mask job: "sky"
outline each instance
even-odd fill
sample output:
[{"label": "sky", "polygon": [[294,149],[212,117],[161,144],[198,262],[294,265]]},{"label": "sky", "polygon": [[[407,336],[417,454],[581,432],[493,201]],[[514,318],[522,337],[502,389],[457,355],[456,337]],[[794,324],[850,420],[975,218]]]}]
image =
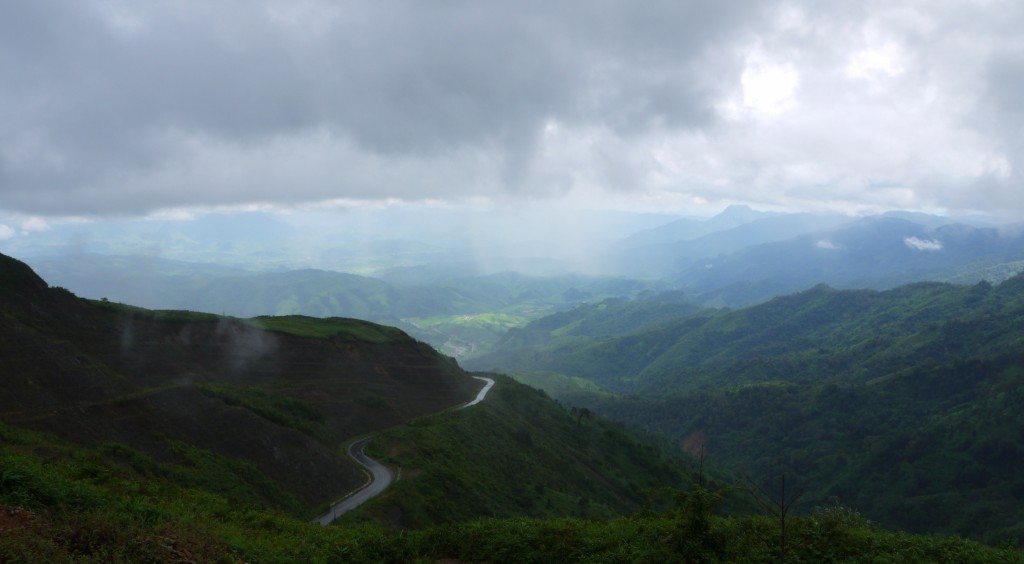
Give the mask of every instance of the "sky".
[{"label": "sky", "polygon": [[0,3],[0,240],[29,235],[67,217],[91,222],[126,217],[191,217],[202,210],[324,211],[385,203],[439,206],[557,206],[705,214],[737,202],[765,209],[860,211],[901,209],[948,213],[999,213],[1019,221],[1024,215],[1024,2],[1016,0],[751,1],[747,0],[585,1],[219,0],[15,0]]}]

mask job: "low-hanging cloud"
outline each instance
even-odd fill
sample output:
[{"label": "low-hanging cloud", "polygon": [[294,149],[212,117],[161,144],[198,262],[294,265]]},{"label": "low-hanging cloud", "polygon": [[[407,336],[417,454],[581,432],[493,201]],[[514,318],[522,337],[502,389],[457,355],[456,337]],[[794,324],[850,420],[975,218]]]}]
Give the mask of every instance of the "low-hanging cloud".
[{"label": "low-hanging cloud", "polygon": [[939,240],[929,239],[923,239],[913,236],[909,236],[903,239],[905,244],[909,248],[921,251],[937,251],[941,250],[945,247]]},{"label": "low-hanging cloud", "polygon": [[187,1],[56,0],[0,4],[0,209],[40,215],[135,215],[161,209],[260,203],[287,205],[343,198],[421,200],[541,197],[571,193],[672,193],[705,200],[742,200],[794,207],[898,207],[1020,210],[1021,90],[1020,4],[1007,1],[987,4],[870,2],[825,7],[797,2],[545,2],[452,2],[432,4],[400,0],[361,3],[321,0]]}]

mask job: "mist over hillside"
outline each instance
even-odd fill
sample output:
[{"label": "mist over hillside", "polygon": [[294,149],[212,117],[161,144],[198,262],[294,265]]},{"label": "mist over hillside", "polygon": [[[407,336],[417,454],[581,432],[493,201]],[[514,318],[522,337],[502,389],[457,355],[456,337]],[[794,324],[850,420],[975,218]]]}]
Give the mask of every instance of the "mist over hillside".
[{"label": "mist over hillside", "polygon": [[354,209],[343,214],[247,212],[115,221],[59,223],[0,242],[0,247],[15,249],[49,281],[86,297],[161,309],[181,309],[239,316],[278,315],[349,316],[397,326],[450,355],[465,359],[487,354],[506,334],[544,316],[609,299],[670,301],[700,307],[744,307],[824,283],[837,288],[885,289],[916,281],[999,282],[1024,270],[1024,228],[1019,224],[996,224],[992,216],[947,217],[916,212],[891,212],[870,216],[758,210],[737,204],[706,218],[623,212],[564,212],[552,208],[534,216],[522,210],[476,212],[462,208],[400,205]]},{"label": "mist over hillside", "polygon": [[[338,451],[363,433],[378,433],[372,452],[406,480],[343,519],[344,527],[452,528],[485,516],[608,519],[667,501],[652,492],[668,486],[685,505],[713,482],[722,496],[788,475],[805,495],[797,513],[815,528],[823,507],[915,533],[962,535],[991,544],[1024,542],[1016,461],[1020,459],[1021,278],[1024,274],[1024,223],[1000,223],[989,216],[951,217],[915,212],[858,215],[770,210],[734,205],[709,218],[623,212],[560,214],[397,206],[354,210],[349,214],[231,212],[174,218],[58,223],[0,240],[0,249],[15,249],[26,263],[2,255],[0,342],[5,370],[2,424],[57,437],[24,439],[117,465],[110,472],[161,476],[159,488],[193,488],[224,499],[307,517],[358,486],[363,476]],[[471,417],[448,411],[473,387],[461,367],[507,374],[487,411]],[[740,514],[756,511],[758,493],[727,499],[722,507]],[[0,501],[34,498],[18,486],[0,486]],[[488,476],[478,477],[457,461],[469,461]],[[517,472],[535,477],[510,488]],[[21,461],[22,446],[0,455]],[[682,467],[697,477],[688,490]],[[633,432],[653,443],[639,446]]]},{"label": "mist over hillside", "polygon": [[0,5],[0,562],[1024,562],[1024,420],[1024,196],[1024,2],[740,0],[526,2],[51,0]]},{"label": "mist over hillside", "polygon": [[676,300],[704,307],[736,307],[750,305],[823,283],[840,288],[888,288],[920,280],[996,283],[1024,269],[1024,229],[1014,224],[993,226],[989,217],[955,218],[900,212],[858,218],[834,213],[763,212],[737,204],[709,218],[675,218],[665,215],[616,212],[526,215],[518,212],[469,213],[465,210],[399,207],[353,211],[340,218],[314,214],[277,215],[259,212],[191,219],[128,221],[96,231],[89,224],[68,224],[5,243],[24,252],[23,257],[49,280],[83,296],[156,308],[183,309],[240,316],[277,315],[348,316],[396,325],[450,355],[471,359],[495,344],[506,331],[557,311],[610,298],[630,299],[673,292]]},{"label": "mist over hillside", "polygon": [[[0,251],[29,260],[84,254],[148,257],[154,261],[167,260],[257,271],[316,269],[379,277],[390,281],[422,284],[510,271],[543,276],[577,274],[649,279],[678,276],[699,260],[728,256],[756,245],[786,241],[803,235],[860,227],[871,217],[903,220],[907,237],[951,225],[997,229],[993,217],[956,217],[892,212],[879,216],[758,211],[746,206],[734,205],[717,214],[702,218],[682,218],[668,214],[598,211],[548,206],[504,210],[399,205],[382,207],[355,208],[338,212],[229,212],[190,214],[182,216],[96,221],[84,220],[40,222],[34,228],[0,239]],[[998,229],[1003,236],[1014,230],[1011,224]]]},{"label": "mist over hillside", "polygon": [[601,247],[636,232],[672,220],[665,214],[565,209],[557,206],[514,207],[506,209],[395,204],[382,206],[357,206],[336,211],[246,212],[195,213],[181,216],[104,220],[71,220],[44,222],[39,230],[21,232],[0,240],[0,250],[24,258],[65,254],[141,255],[156,258],[262,270],[311,268],[378,276],[394,269],[429,266],[436,268],[448,265],[454,275],[464,277],[513,270],[531,274],[608,273]]}]

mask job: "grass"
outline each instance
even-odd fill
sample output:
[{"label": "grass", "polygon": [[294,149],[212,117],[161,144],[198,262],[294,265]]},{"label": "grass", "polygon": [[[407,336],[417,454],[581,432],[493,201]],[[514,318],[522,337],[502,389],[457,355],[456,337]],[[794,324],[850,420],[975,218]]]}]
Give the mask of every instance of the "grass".
[{"label": "grass", "polygon": [[329,318],[319,318],[297,315],[285,316],[260,316],[246,321],[259,328],[305,337],[322,338],[337,338],[374,343],[388,343],[399,342],[409,338],[406,334],[397,328],[379,325],[371,322],[354,319],[333,317]]},{"label": "grass", "polygon": [[156,320],[182,322],[233,320],[263,329],[304,337],[323,338],[331,338],[338,337],[351,340],[378,343],[392,343],[408,338],[406,334],[397,328],[379,325],[368,321],[340,317],[320,318],[299,315],[263,316],[247,319],[242,319],[208,313],[183,310],[152,310],[102,299],[100,300],[87,300],[94,305],[107,310]]},{"label": "grass", "polygon": [[562,517],[567,516],[609,517],[626,514],[644,505],[647,491],[665,484],[682,483],[683,475],[676,462],[664,459],[654,447],[640,445],[610,423],[590,417],[584,420],[565,410],[539,391],[517,383],[506,377],[493,375],[497,383],[483,403],[469,409],[429,416],[380,433],[367,449],[372,456],[402,470],[403,478],[382,496],[342,518],[350,523],[368,519],[415,528],[488,516]]},{"label": "grass", "polygon": [[573,397],[583,395],[605,397],[612,396],[590,380],[578,377],[569,376],[554,372],[525,372],[512,372],[508,374],[523,384],[543,390],[553,397]]},{"label": "grass", "polygon": [[497,312],[490,312],[486,313],[450,315],[411,319],[415,324],[424,328],[433,328],[439,326],[458,326],[470,328],[504,331],[512,327],[518,327],[526,324],[530,319],[519,315]]},{"label": "grass", "polygon": [[[200,461],[202,453],[183,453],[193,462],[185,465],[207,478],[201,481],[184,475],[172,465],[157,462],[136,451],[117,445],[88,448],[71,446],[53,437],[0,424],[0,562],[435,562],[441,560],[511,562],[777,562],[782,534],[777,520],[767,517],[707,517],[707,527],[696,534],[686,525],[693,519],[678,509],[655,513],[648,511],[612,519],[579,518],[537,519],[518,517],[467,521],[406,532],[365,523],[322,527],[270,507],[211,490],[211,483],[238,480]],[[786,562],[1024,562],[1019,550],[989,547],[953,537],[918,536],[879,530],[850,511],[833,509],[787,520]]]},{"label": "grass", "polygon": [[298,430],[322,442],[329,442],[329,434],[325,426],[325,419],[322,413],[308,403],[298,399],[268,392],[261,388],[253,386],[244,386],[222,383],[207,383],[196,386],[203,394],[220,399],[229,405],[244,407],[280,425]]},{"label": "grass", "polygon": [[224,319],[235,319],[210,313],[182,310],[154,310],[110,301],[104,298],[99,300],[87,299],[88,302],[102,309],[114,312],[131,314],[135,316],[164,321],[191,322],[200,321],[216,321]]}]

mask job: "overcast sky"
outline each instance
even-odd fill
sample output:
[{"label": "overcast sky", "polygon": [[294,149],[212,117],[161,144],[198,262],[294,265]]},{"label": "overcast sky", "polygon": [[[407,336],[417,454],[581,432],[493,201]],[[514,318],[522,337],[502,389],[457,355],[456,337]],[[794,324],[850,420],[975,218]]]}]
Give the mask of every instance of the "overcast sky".
[{"label": "overcast sky", "polygon": [[955,212],[978,210],[1024,214],[1024,1],[965,1],[587,1],[213,0],[11,0],[0,3],[0,210],[28,217],[143,215],[174,210],[259,204],[272,209],[369,200],[494,203],[547,200],[684,212],[736,202],[793,209],[909,209]]}]

